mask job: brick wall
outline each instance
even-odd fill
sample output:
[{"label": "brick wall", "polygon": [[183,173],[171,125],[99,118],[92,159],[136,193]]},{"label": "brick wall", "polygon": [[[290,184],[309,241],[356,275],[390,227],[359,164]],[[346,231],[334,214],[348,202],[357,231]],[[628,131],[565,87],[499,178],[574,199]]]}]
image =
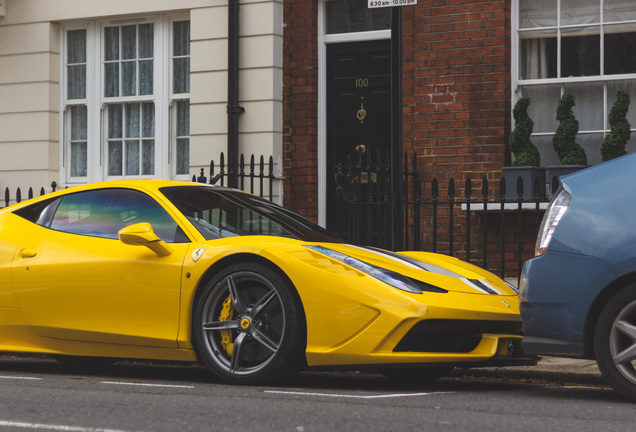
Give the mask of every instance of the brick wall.
[{"label": "brick wall", "polygon": [[283,165],[286,178],[284,185],[284,206],[316,222],[318,213],[318,169],[317,165],[318,85],[318,49],[317,30],[318,8],[316,0],[291,0],[284,3],[284,21],[286,25],[284,34],[283,131]]},{"label": "brick wall", "polygon": [[440,181],[451,176],[459,181],[471,176],[486,177],[490,180],[498,179],[506,159],[505,143],[510,131],[510,100],[511,96],[510,71],[510,2],[506,0],[420,0],[415,8],[403,8],[404,94],[404,150],[414,150],[428,167],[427,171],[435,174]]},{"label": "brick wall", "polygon": [[[445,187],[444,181],[451,177],[460,181],[470,176],[495,180],[501,176],[501,168],[508,158],[505,143],[510,131],[510,2],[506,0],[419,0],[417,6],[403,7],[403,54],[404,149],[416,153],[427,172],[438,177],[441,190]],[[317,219],[317,119],[318,85],[317,0],[287,0],[284,5],[285,28],[284,39],[284,145],[285,206],[311,219]]]}]

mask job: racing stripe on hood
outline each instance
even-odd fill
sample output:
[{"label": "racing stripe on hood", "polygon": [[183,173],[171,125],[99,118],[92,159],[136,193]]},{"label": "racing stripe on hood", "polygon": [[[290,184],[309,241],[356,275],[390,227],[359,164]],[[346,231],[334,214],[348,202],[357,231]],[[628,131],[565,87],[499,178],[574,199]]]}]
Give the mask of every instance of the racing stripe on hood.
[{"label": "racing stripe on hood", "polygon": [[374,247],[364,247],[353,245],[347,245],[352,247],[374,253],[414,269],[422,270],[446,276],[458,278],[467,285],[479,292],[484,294],[497,295],[503,295],[500,291],[485,280],[481,279],[469,279],[456,273],[438,266],[408,257],[397,253]]}]

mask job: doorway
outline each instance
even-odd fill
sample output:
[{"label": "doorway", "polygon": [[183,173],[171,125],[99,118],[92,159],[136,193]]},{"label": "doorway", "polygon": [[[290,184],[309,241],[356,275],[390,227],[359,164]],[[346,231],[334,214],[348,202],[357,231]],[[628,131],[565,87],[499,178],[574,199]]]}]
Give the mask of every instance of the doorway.
[{"label": "doorway", "polygon": [[326,144],[327,170],[327,228],[336,232],[342,213],[338,211],[337,201],[340,197],[337,191],[335,176],[339,164],[346,165],[349,157],[355,165],[360,158],[376,163],[380,162],[388,163],[391,145],[391,67],[390,40],[373,40],[369,41],[329,44],[326,51],[327,65],[327,89],[326,102],[327,140]]}]

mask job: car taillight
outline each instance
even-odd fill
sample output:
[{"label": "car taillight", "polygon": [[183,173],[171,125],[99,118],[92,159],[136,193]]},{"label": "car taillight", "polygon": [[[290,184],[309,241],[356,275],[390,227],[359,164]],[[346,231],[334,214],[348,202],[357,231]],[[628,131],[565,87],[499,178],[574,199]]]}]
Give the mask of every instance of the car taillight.
[{"label": "car taillight", "polygon": [[535,246],[535,256],[539,256],[545,253],[553,237],[555,230],[566,212],[571,202],[571,195],[561,188],[551,202],[543,218]]}]

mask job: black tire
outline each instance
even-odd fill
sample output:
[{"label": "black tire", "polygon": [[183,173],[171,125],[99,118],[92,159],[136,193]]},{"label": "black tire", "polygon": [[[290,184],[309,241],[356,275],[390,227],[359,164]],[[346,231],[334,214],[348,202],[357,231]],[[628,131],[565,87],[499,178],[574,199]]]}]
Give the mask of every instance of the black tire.
[{"label": "black tire", "polygon": [[392,368],[382,369],[381,373],[390,381],[395,384],[402,386],[416,387],[430,384],[436,380],[450,374],[454,368],[453,366],[436,366],[432,367],[418,367]]},{"label": "black tire", "polygon": [[600,370],[604,378],[619,394],[628,399],[636,402],[636,285],[630,285],[613,296],[602,310],[597,323],[594,336],[594,347],[596,359]]},{"label": "black tire", "polygon": [[194,308],[194,343],[199,356],[215,376],[228,383],[248,385],[280,383],[296,375],[305,362],[306,329],[304,315],[301,302],[293,286],[272,269],[260,264],[248,262],[232,265],[218,273],[205,287]]}]

